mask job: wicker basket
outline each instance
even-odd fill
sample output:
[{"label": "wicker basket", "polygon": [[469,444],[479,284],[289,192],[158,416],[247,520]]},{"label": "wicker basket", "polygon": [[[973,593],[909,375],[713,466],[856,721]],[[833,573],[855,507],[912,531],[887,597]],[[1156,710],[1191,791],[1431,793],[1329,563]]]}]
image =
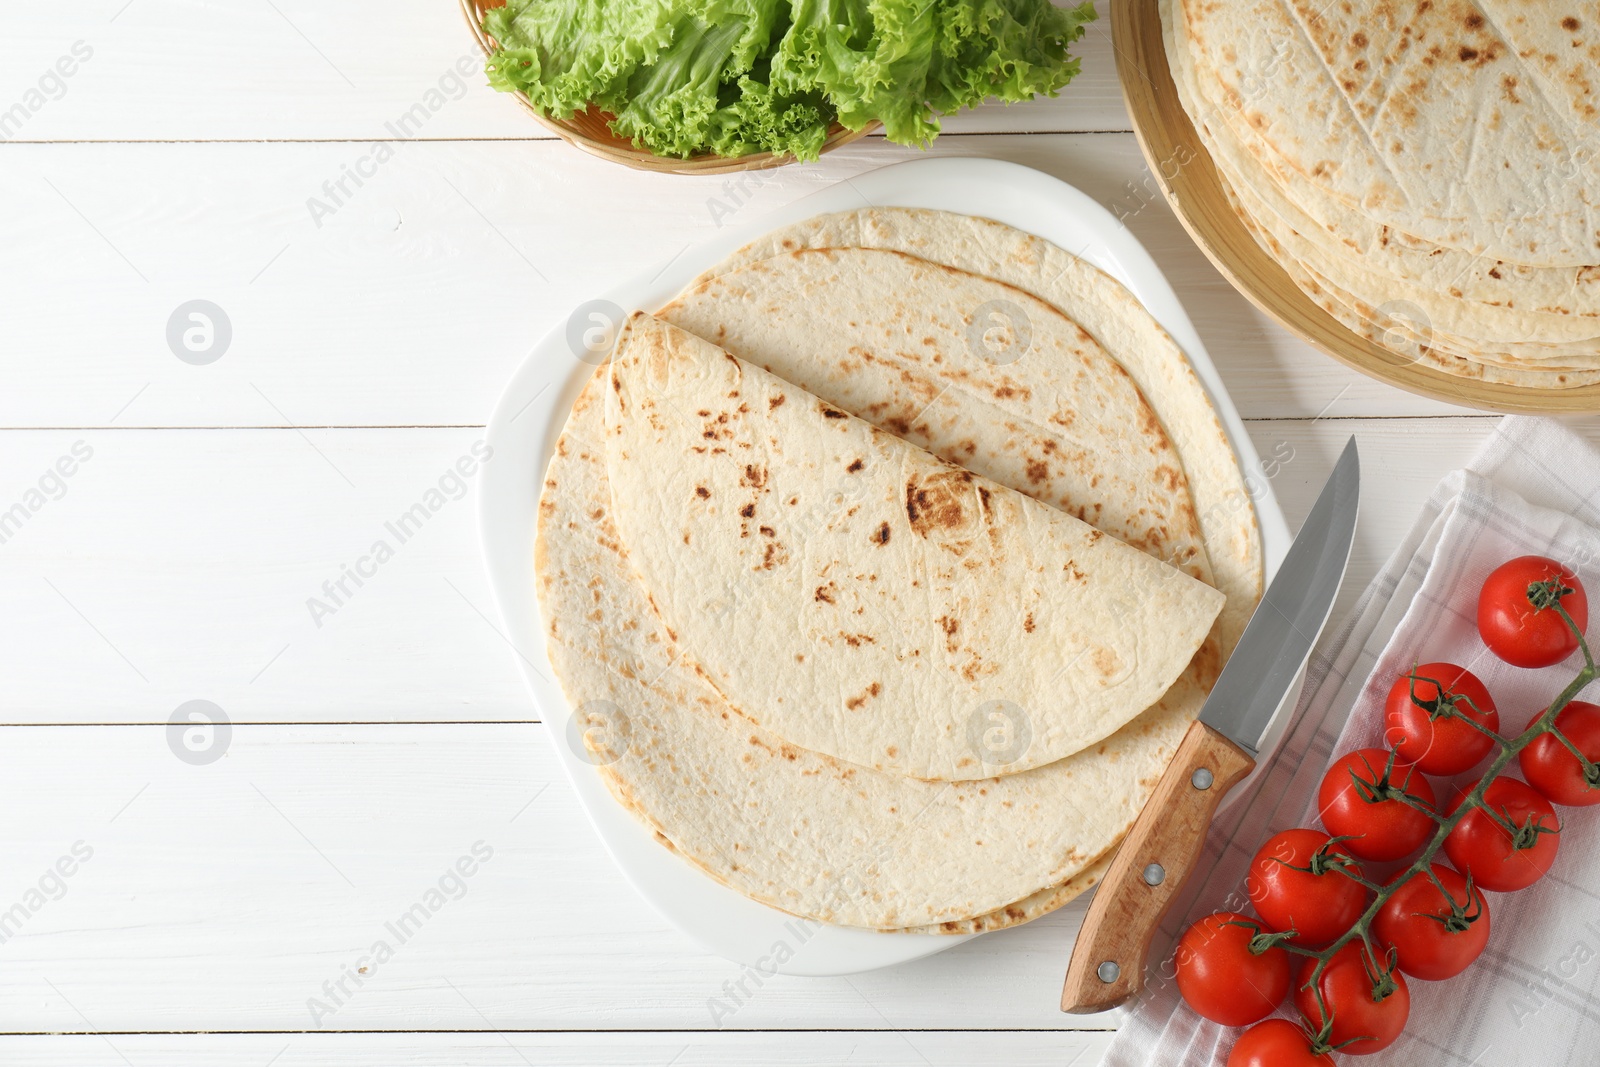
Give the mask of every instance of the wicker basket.
[{"label": "wicker basket", "polygon": [[[607,126],[611,116],[593,107],[566,120],[557,120],[540,114],[520,92],[515,97],[524,110],[565,141],[590,154],[637,169],[665,173],[694,174],[714,174],[776,167],[797,161],[792,154],[756,153],[731,158],[708,153],[683,159],[655,155],[613,134]],[[482,27],[483,13],[487,8],[498,5],[480,0],[459,0],[462,12],[481,49],[487,54],[497,46]],[[835,122],[820,151],[825,152],[858,139],[873,131],[879,124],[874,122],[859,130],[850,130]]]}]

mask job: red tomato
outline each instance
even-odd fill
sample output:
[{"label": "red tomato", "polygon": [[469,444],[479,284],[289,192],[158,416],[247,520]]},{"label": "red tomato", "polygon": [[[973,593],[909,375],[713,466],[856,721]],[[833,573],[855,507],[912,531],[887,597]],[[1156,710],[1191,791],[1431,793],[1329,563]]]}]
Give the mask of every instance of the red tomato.
[{"label": "red tomato", "polygon": [[1234,1045],[1226,1062],[1226,1067],[1332,1067],[1334,1060],[1329,1054],[1313,1052],[1313,1039],[1298,1025],[1286,1019],[1276,1018],[1266,1020],[1246,1031]]},{"label": "red tomato", "polygon": [[1322,946],[1345,932],[1360,916],[1367,904],[1368,890],[1338,869],[1344,863],[1359,875],[1361,870],[1347,850],[1340,844],[1329,845],[1330,835],[1313,829],[1298,828],[1284,831],[1269,839],[1253,857],[1246,879],[1246,887],[1250,900],[1269,928],[1295,934],[1290,940],[1295,944],[1310,947]]},{"label": "red tomato", "polygon": [[[1600,803],[1600,779],[1593,782],[1586,778],[1583,766],[1570,750],[1550,733],[1535,738],[1519,755],[1519,766],[1528,783],[1553,802],[1564,805],[1583,806]],[[1555,726],[1593,764],[1600,760],[1600,706],[1588,702],[1573,700],[1557,714]]]},{"label": "red tomato", "polygon": [[1239,913],[1219,912],[1198,920],[1185,932],[1175,952],[1176,980],[1183,999],[1201,1016],[1227,1026],[1245,1026],[1265,1018],[1286,998],[1291,975],[1289,955],[1272,937],[1272,931],[1263,932],[1262,924]]},{"label": "red tomato", "polygon": [[1498,657],[1515,666],[1533,668],[1549,666],[1565,660],[1578,646],[1578,639],[1553,605],[1558,600],[1581,632],[1587,629],[1587,600],[1583,586],[1571,570],[1546,557],[1528,555],[1516,558],[1502,565],[1489,575],[1480,592],[1477,610],[1478,627],[1483,640]]},{"label": "red tomato", "polygon": [[1382,945],[1396,949],[1399,969],[1411,977],[1431,981],[1450,979],[1470,965],[1483,951],[1490,933],[1490,916],[1484,896],[1475,884],[1469,890],[1467,879],[1449,867],[1434,863],[1431,869],[1449,895],[1448,900],[1425,872],[1410,877],[1385,903],[1375,918],[1372,931]]},{"label": "red tomato", "polygon": [[1483,684],[1475,675],[1453,664],[1436,662],[1422,664],[1396,680],[1387,697],[1385,715],[1385,741],[1402,757],[1426,773],[1447,778],[1462,773],[1478,763],[1494,745],[1493,739],[1463,720],[1467,717],[1491,731],[1498,732],[1500,721],[1493,699]]},{"label": "red tomato", "polygon": [[[1533,884],[1547,872],[1555,859],[1559,842],[1559,823],[1550,801],[1527,784],[1512,778],[1500,777],[1491,782],[1483,797],[1486,804],[1519,829],[1515,837],[1481,809],[1471,811],[1459,822],[1443,844],[1445,852],[1456,869],[1471,875],[1476,885],[1498,893],[1518,890]],[[1451,811],[1458,807],[1466,794],[1458,792]]]},{"label": "red tomato", "polygon": [[[1373,1054],[1393,1043],[1402,1032],[1409,1013],[1409,993],[1404,976],[1396,972],[1384,976],[1385,963],[1368,959],[1362,944],[1356,941],[1343,947],[1329,962],[1318,984],[1332,1019],[1332,1028],[1324,1040],[1338,1051],[1354,1055]],[[1327,1021],[1318,1006],[1315,989],[1308,985],[1316,961],[1307,959],[1302,967],[1296,993],[1296,1007],[1319,1033]]]},{"label": "red tomato", "polygon": [[1396,798],[1405,793],[1433,809],[1436,803],[1435,793],[1425,777],[1411,764],[1402,762],[1387,750],[1374,748],[1353,751],[1335,761],[1326,773],[1319,789],[1318,800],[1322,823],[1332,835],[1350,838],[1341,844],[1359,858],[1381,862],[1399,859],[1412,853],[1431,837],[1437,825],[1429,815]]}]

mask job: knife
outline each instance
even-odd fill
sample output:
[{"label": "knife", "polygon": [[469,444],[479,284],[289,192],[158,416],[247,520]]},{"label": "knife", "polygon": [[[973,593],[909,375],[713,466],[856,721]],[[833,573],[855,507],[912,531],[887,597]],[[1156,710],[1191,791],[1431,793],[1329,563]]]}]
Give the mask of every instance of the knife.
[{"label": "knife", "polygon": [[1352,436],[1200,712],[1110,864],[1087,913],[1073,951],[1062,996],[1062,1011],[1083,1014],[1108,1010],[1135,996],[1143,986],[1145,958],[1156,927],[1193,870],[1214,812],[1227,792],[1252,770],[1264,732],[1309,655],[1329,615],[1348,563],[1358,508],[1360,474],[1357,447]]}]

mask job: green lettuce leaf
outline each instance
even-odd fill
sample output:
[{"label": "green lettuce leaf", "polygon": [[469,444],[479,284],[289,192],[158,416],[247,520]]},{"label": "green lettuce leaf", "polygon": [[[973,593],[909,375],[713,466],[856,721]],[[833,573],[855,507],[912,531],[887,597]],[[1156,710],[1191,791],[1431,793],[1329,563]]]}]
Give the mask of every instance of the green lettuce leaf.
[{"label": "green lettuce leaf", "polygon": [[615,115],[612,130],[657,154],[681,157],[707,152],[731,157],[764,150],[815,160],[833,122],[855,130],[880,121],[890,141],[923,146],[939,133],[939,116],[995,98],[1010,102],[1059,91],[1079,70],[1068,49],[1095,17],[1092,4],[1060,9],[1045,0],[659,0],[515,0],[485,16],[485,27],[500,46],[488,60],[490,83],[500,90],[521,92],[544,113],[563,119],[593,104]]}]

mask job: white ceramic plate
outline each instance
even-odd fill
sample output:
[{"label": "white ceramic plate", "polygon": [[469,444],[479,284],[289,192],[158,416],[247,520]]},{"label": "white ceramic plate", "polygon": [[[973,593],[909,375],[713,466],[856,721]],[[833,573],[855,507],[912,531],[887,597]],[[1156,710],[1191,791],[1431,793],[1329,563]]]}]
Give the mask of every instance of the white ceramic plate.
[{"label": "white ceramic plate", "polygon": [[[1184,349],[1209,391],[1250,481],[1261,526],[1267,572],[1273,574],[1291,542],[1285,521],[1260,470],[1257,455],[1204,347],[1164,276],[1132,234],[1103,207],[1075,188],[1029,168],[994,160],[941,158],[903,163],[853,178],[791,204],[751,226],[736,228],[580,306],[532,350],[501,398],[486,431],[496,459],[480,475],[479,515],[488,570],[509,638],[518,652],[540,716],[591,820],[626,877],[664,916],[708,950],[769,974],[835,975],[859,972],[928,956],[969,939],[934,935],[881,933],[818,925],[752,901],[711,879],[654,841],[650,833],[615,802],[575,736],[569,709],[546,657],[535,592],[532,550],[539,493],[547,463],[572,403],[597,361],[585,348],[584,331],[614,329],[621,312],[662,306],[696,275],[763,233],[816,215],[872,205],[928,208],[988,217],[1040,236],[1085,258],[1126,285]],[[778,966],[774,954],[791,957]]]}]

